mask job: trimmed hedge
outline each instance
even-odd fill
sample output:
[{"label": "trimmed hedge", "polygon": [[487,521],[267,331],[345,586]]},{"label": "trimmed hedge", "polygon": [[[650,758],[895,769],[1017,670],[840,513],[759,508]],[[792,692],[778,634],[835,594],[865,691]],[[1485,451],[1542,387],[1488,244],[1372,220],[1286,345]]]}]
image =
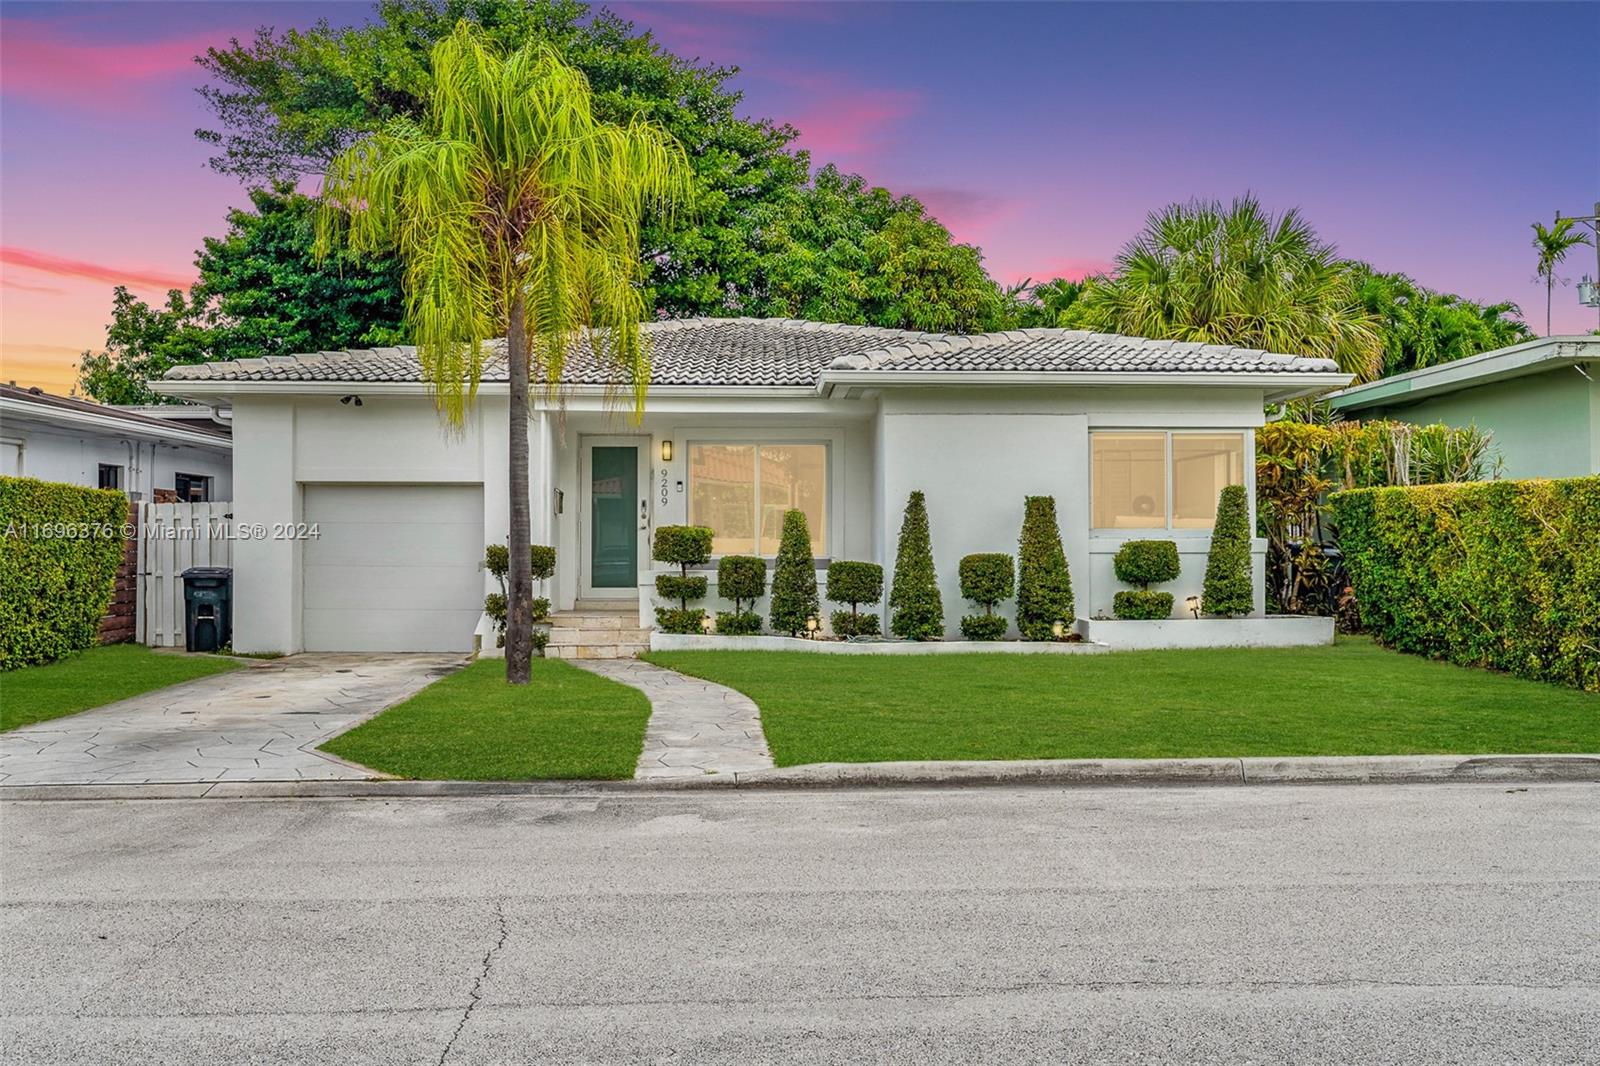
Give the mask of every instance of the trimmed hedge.
[{"label": "trimmed hedge", "polygon": [[769,616],[773,631],[795,635],[807,631],[807,620],[820,614],[815,568],[807,521],[803,511],[796,509],[785,512],[781,538],[773,576]]},{"label": "trimmed hedge", "polygon": [[1015,584],[1014,559],[1007,553],[978,553],[964,556],[959,562],[958,574],[961,592],[965,598],[984,609],[984,614],[963,616],[960,625],[962,633],[968,640],[1001,640],[1010,624],[1003,616],[994,615],[995,605],[1013,595]]},{"label": "trimmed hedge", "polygon": [[1230,485],[1220,492],[1201,597],[1202,610],[1207,614],[1224,617],[1247,615],[1253,610],[1253,590],[1248,498],[1243,485]]},{"label": "trimmed hedge", "polygon": [[667,633],[698,633],[702,631],[705,613],[702,609],[688,607],[688,600],[703,598],[708,592],[708,579],[703,575],[690,576],[687,569],[692,565],[701,565],[710,561],[714,533],[709,527],[666,525],[656,528],[652,544],[652,558],[656,561],[680,565],[680,573],[659,575],[655,579],[655,593],[664,598],[678,601],[677,608],[657,607],[655,611],[657,626]]},{"label": "trimmed hedge", "polygon": [[97,643],[99,623],[110,605],[124,548],[129,501],[122,493],[24,478],[4,477],[0,479],[0,527],[5,539],[0,551],[0,671],[47,663]]},{"label": "trimmed hedge", "polygon": [[727,635],[758,635],[761,631],[762,623],[761,616],[752,610],[739,612],[717,612],[715,624],[717,633]]},{"label": "trimmed hedge", "polygon": [[1053,627],[1058,620],[1070,629],[1076,620],[1073,590],[1057,522],[1054,498],[1049,496],[1030,496],[1025,498],[1024,520],[1019,541],[1019,574],[1017,598],[1017,625],[1024,639],[1038,641],[1054,640]]},{"label": "trimmed hedge", "polygon": [[844,637],[859,636],[875,636],[880,634],[880,619],[877,613],[859,613],[859,605],[863,603],[875,604],[882,600],[883,567],[876,563],[846,560],[837,560],[830,563],[827,571],[825,596],[828,601],[849,604],[850,611],[835,611],[830,616],[830,624],[835,635]]},{"label": "trimmed hedge", "polygon": [[[485,595],[484,612],[495,625],[497,632],[497,646],[503,647],[509,606],[507,579],[509,568],[509,548],[503,544],[492,544],[485,547],[484,567],[497,579],[501,592]],[[530,545],[530,570],[533,580],[537,583],[553,576],[556,562],[556,548],[545,545]],[[534,597],[530,599],[532,621],[537,624],[549,621],[551,603],[548,597]],[[548,641],[548,634],[536,629],[534,636],[534,647],[541,650]]]},{"label": "trimmed hedge", "polygon": [[944,635],[943,609],[932,554],[928,520],[923,491],[913,491],[909,496],[900,531],[895,568],[889,601],[892,633],[905,639],[918,641],[938,639]]},{"label": "trimmed hedge", "polygon": [[1362,621],[1381,642],[1399,650],[1600,692],[1600,476],[1569,479],[1489,482],[1404,488],[1361,489],[1333,494],[1331,504]]},{"label": "trimmed hedge", "polygon": [[1142,590],[1123,590],[1115,593],[1113,599],[1113,614],[1118,620],[1163,620],[1171,617],[1174,599],[1171,593],[1140,589]]},{"label": "trimmed hedge", "polygon": [[[731,555],[722,557],[718,565],[719,596],[734,601],[735,609],[733,614],[737,616],[749,615],[757,619],[755,632],[759,632],[759,617],[752,611],[745,610],[744,604],[748,600],[753,608],[754,602],[765,594],[767,585],[767,571],[765,562],[762,558],[754,556]],[[723,632],[721,620],[725,614],[718,613],[718,630]]]},{"label": "trimmed hedge", "polygon": [[1114,572],[1119,581],[1146,589],[1151,585],[1174,580],[1179,576],[1181,567],[1177,544],[1170,540],[1133,540],[1123,544],[1113,558]]}]

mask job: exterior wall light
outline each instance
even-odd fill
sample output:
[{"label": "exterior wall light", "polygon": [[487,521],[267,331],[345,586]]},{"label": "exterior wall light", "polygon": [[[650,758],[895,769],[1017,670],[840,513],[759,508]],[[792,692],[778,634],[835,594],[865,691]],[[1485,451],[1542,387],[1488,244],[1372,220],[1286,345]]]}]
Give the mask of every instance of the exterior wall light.
[{"label": "exterior wall light", "polygon": [[673,443],[671,439],[664,439],[661,443],[660,454],[662,462],[668,462],[672,461],[673,455]]},{"label": "exterior wall light", "polygon": [[1196,620],[1200,615],[1200,597],[1192,595],[1186,598],[1186,606]]}]

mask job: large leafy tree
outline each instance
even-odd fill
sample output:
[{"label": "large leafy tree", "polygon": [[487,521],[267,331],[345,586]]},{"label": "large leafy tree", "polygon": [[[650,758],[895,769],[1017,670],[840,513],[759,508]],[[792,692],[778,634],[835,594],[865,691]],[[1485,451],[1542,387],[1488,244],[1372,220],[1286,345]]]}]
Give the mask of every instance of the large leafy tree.
[{"label": "large leafy tree", "polygon": [[1112,274],[1091,285],[1066,309],[1064,324],[1143,337],[1237,345],[1330,358],[1363,381],[1375,375],[1381,367],[1382,342],[1375,320],[1359,305],[1352,269],[1295,209],[1273,217],[1254,197],[1244,196],[1226,205],[1211,200],[1174,204],[1150,215],[1144,230],[1118,254]]},{"label": "large leafy tree", "polygon": [[1532,245],[1537,255],[1536,275],[1545,282],[1547,305],[1546,336],[1552,332],[1552,314],[1553,288],[1558,279],[1557,270],[1573,247],[1590,244],[1590,236],[1578,227],[1573,219],[1558,218],[1552,226],[1547,227],[1540,223],[1532,223],[1534,234]]},{"label": "large leafy tree", "polygon": [[398,252],[403,263],[406,317],[441,411],[448,421],[461,423],[483,373],[488,338],[504,335],[509,387],[509,491],[507,677],[512,684],[528,683],[532,650],[528,411],[531,374],[536,367],[546,384],[557,383],[571,345],[583,343],[631,389],[640,414],[648,382],[648,359],[639,325],[647,310],[641,289],[640,230],[647,207],[660,210],[687,199],[692,178],[683,147],[657,126],[638,118],[622,126],[596,118],[589,82],[545,45],[529,45],[506,55],[465,21],[432,49],[430,87],[420,117],[399,116],[334,157],[324,178],[319,248],[330,249],[341,232],[356,252]]},{"label": "large leafy tree", "polygon": [[820,168],[806,194],[791,200],[777,221],[781,228],[777,251],[766,266],[766,288],[750,300],[754,314],[942,332],[966,332],[998,327],[1003,313],[1002,292],[982,268],[980,252],[971,245],[954,243],[948,230],[929,215],[916,197],[895,195],[830,165]]},{"label": "large leafy tree", "polygon": [[212,82],[201,91],[218,122],[198,135],[217,146],[213,168],[254,181],[320,174],[340,149],[392,119],[421,116],[433,78],[430,49],[463,19],[479,27],[487,41],[508,51],[533,43],[548,46],[588,78],[596,118],[618,124],[648,118],[686,148],[693,172],[693,212],[645,216],[639,247],[656,313],[674,316],[803,314],[820,319],[916,328],[971,330],[998,326],[999,290],[983,272],[976,249],[960,244],[917,203],[826,167],[812,179],[808,153],[790,147],[797,131],[787,125],[739,117],[741,94],[729,87],[737,68],[706,65],[676,57],[629,21],[571,0],[381,0],[371,23],[347,29],[319,22],[306,31],[262,31],[199,58]]},{"label": "large leafy tree", "polygon": [[122,287],[116,287],[105,349],[85,353],[78,369],[83,393],[107,403],[151,403],[163,401],[144,384],[176,365],[355,346],[399,343],[403,337],[399,263],[391,256],[356,261],[347,251],[319,260],[314,251],[317,202],[281,183],[250,192],[251,210],[230,210],[225,236],[206,239],[195,260],[199,278],[189,291],[171,290],[165,303],[147,304]]},{"label": "large leafy tree", "polygon": [[1531,338],[1532,333],[1520,318],[1520,309],[1512,302],[1481,304],[1423,287],[1405,274],[1377,272],[1366,264],[1356,264],[1353,269],[1359,302],[1376,321],[1384,345],[1382,375],[1387,376],[1436,365],[1514,344]]}]

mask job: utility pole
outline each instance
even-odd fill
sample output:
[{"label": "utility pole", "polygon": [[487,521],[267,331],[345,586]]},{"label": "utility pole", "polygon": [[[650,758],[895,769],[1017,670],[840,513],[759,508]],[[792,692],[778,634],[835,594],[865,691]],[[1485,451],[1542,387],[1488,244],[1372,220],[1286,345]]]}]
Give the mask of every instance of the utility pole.
[{"label": "utility pole", "polygon": [[[1591,279],[1587,275],[1582,278],[1579,285],[1579,301],[1585,306],[1594,307],[1600,313],[1600,200],[1593,204],[1593,213],[1589,216],[1568,216],[1571,221],[1585,224],[1591,229],[1592,243],[1596,252],[1597,271],[1595,278]],[[1563,217],[1558,210],[1555,221],[1559,222]]]}]

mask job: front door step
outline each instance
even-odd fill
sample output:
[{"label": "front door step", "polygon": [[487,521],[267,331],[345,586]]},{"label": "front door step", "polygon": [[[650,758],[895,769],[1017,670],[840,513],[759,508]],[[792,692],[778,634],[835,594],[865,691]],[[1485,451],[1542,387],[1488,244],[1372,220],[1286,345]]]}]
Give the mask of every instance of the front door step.
[{"label": "front door step", "polygon": [[649,630],[640,627],[637,608],[631,606],[625,610],[614,608],[599,610],[590,608],[556,612],[550,616],[549,642],[545,651],[546,657],[568,659],[603,659],[632,658],[649,648]]}]

